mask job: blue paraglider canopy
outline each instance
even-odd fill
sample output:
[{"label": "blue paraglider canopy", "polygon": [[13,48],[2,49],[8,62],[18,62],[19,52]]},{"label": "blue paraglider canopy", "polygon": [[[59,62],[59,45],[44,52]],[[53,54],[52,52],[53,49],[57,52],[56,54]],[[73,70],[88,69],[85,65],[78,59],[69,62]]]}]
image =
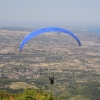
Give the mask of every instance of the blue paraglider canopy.
[{"label": "blue paraglider canopy", "polygon": [[71,35],[77,42],[80,47],[81,45],[81,43],[77,36],[75,35],[71,32],[65,29],[57,27],[45,27],[47,28],[42,28],[34,31],[29,34],[24,38],[20,44],[20,50],[22,50],[23,46],[31,39],[36,36],[43,33],[50,32],[60,32]]}]

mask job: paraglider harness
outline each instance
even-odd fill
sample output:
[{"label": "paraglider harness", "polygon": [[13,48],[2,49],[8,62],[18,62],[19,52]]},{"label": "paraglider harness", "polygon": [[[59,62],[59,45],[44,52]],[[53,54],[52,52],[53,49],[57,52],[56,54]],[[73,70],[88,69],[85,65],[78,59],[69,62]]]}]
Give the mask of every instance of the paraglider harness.
[{"label": "paraglider harness", "polygon": [[50,83],[53,85],[54,83],[54,76],[49,76]]}]

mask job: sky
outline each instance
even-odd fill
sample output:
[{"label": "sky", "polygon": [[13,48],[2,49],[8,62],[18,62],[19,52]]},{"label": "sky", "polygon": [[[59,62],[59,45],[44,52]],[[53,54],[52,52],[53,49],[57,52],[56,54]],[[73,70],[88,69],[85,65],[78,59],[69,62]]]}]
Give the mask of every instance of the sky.
[{"label": "sky", "polygon": [[54,25],[59,24],[57,25],[63,24],[65,25],[83,23],[83,24],[88,23],[100,23],[100,0],[0,0],[0,26],[24,26],[41,25]]}]

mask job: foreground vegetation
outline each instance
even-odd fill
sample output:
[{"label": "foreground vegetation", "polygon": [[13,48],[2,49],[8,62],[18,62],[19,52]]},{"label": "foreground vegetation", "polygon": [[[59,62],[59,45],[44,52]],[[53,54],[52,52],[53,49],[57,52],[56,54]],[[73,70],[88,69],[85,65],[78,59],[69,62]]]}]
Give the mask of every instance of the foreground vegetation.
[{"label": "foreground vegetation", "polygon": [[0,91],[0,100],[61,100],[59,96],[58,98],[54,96],[53,95],[51,92],[49,94],[48,92],[44,90],[30,89],[26,89],[21,93],[14,94],[2,91]]},{"label": "foreground vegetation", "polygon": [[[60,91],[59,90],[57,86],[52,86],[48,88],[50,89],[45,89],[45,86],[44,89],[27,89],[21,90],[23,89],[16,90],[6,89],[5,91],[1,90],[3,91],[0,91],[0,100],[100,100],[100,83],[98,82],[88,82],[86,83],[71,83],[67,85],[66,86],[64,90],[62,91],[61,92],[62,88],[63,87],[60,87]],[[59,91],[59,92],[55,92],[58,91]]]}]

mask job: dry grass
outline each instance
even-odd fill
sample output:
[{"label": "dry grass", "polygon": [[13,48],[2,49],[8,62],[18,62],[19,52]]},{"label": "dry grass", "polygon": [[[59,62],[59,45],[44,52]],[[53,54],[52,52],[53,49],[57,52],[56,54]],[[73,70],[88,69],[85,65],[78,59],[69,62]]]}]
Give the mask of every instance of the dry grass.
[{"label": "dry grass", "polygon": [[33,85],[28,84],[24,82],[13,82],[8,86],[12,89],[24,89],[29,88],[33,88],[37,89],[37,87]]}]

